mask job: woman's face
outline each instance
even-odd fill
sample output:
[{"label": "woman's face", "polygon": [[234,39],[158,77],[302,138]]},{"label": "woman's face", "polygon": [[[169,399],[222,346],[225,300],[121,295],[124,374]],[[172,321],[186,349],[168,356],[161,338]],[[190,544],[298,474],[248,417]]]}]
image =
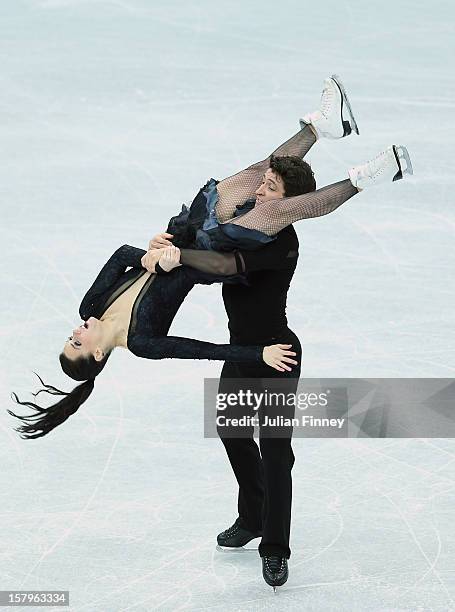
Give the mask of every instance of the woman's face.
[{"label": "woman's face", "polygon": [[272,169],[269,168],[263,176],[261,185],[259,187],[256,191],[256,203],[261,204],[269,200],[285,198],[285,191],[283,182],[281,177],[274,173]]},{"label": "woman's face", "polygon": [[102,355],[102,350],[100,346],[102,338],[102,333],[100,321],[90,316],[88,320],[73,330],[64,345],[63,353],[70,359],[75,359],[81,357],[88,357],[92,355],[98,360],[98,356]]}]

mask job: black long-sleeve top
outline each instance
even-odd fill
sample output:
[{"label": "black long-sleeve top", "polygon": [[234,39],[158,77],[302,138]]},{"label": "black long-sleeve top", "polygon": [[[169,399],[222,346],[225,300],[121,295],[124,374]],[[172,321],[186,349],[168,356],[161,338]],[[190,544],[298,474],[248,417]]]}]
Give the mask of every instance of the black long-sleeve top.
[{"label": "black long-sleeve top", "polygon": [[231,342],[238,344],[273,343],[276,339],[286,334],[287,328],[286,306],[287,294],[298,261],[299,241],[292,225],[280,231],[274,241],[255,251],[242,249],[233,253],[220,253],[212,251],[181,249],[181,263],[207,273],[226,275],[244,273],[249,284],[223,284],[223,300],[229,320],[229,328],[231,335]]},{"label": "black long-sleeve top", "polygon": [[[196,283],[208,284],[226,280],[225,276],[210,274],[185,266],[180,266],[168,273],[150,275],[134,302],[127,337],[127,348],[137,356],[152,359],[174,358],[187,359],[209,359],[240,362],[262,362],[263,346],[238,346],[231,344],[216,344],[187,338],[167,336],[170,327],[175,315],[188,293]],[[114,300],[126,290],[141,276],[147,272],[141,265],[141,259],[146,251],[124,244],[109,258],[80,304],[79,313],[83,320],[93,317],[100,318]]]}]

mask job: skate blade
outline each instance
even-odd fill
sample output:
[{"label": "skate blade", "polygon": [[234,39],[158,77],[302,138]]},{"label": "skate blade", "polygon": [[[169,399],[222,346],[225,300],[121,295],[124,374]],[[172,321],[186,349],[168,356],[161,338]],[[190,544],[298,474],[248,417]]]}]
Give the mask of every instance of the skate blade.
[{"label": "skate blade", "polygon": [[258,546],[252,546],[246,545],[242,547],[229,547],[221,546],[217,544],[215,549],[220,552],[234,554],[242,554],[254,552],[257,553],[258,551]]},{"label": "skate blade", "polygon": [[349,121],[353,130],[359,135],[359,130],[352,109],[351,105],[344,86],[339,76],[334,74],[330,77],[337,85],[341,93],[343,101],[347,109],[349,116]]},{"label": "skate blade", "polygon": [[402,175],[406,174],[413,175],[413,169],[409,153],[406,147],[402,145],[393,145],[396,157],[398,158],[398,161]]}]

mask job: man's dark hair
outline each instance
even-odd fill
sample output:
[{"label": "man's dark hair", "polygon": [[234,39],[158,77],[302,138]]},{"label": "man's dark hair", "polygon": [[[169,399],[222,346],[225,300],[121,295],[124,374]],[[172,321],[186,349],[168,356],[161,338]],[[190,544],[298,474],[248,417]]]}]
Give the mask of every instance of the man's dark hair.
[{"label": "man's dark hair", "polygon": [[316,190],[316,183],[313,172],[309,164],[297,156],[274,156],[272,155],[270,159],[270,169],[282,178],[285,192],[285,197],[289,197],[308,193]]}]

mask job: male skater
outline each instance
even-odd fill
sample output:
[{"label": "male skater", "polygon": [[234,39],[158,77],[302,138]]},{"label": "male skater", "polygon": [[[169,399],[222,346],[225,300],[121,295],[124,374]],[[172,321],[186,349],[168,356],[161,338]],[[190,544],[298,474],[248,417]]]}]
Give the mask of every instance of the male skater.
[{"label": "male skater", "polygon": [[[233,253],[222,253],[212,250],[176,249],[170,241],[174,235],[167,233],[159,234],[150,241],[149,249],[172,248],[171,258],[177,256],[182,264],[219,275],[245,274],[249,284],[223,284],[223,300],[229,321],[230,343],[243,345],[276,343],[289,344],[294,355],[285,359],[289,365],[278,371],[267,366],[225,362],[220,376],[219,393],[239,392],[242,383],[231,379],[286,379],[285,394],[296,392],[301,366],[301,348],[299,340],[287,324],[286,311],[287,293],[297,264],[299,243],[294,228],[290,225],[277,233],[275,239],[256,251],[241,249]],[[246,437],[226,435],[218,426],[218,432],[225,447],[239,486],[238,503],[238,516],[233,525],[218,535],[217,541],[221,547],[240,548],[256,537],[261,537],[259,548],[265,581],[275,588],[285,583],[288,577],[289,542],[292,488],[291,473],[294,462],[294,456],[291,445],[291,435],[265,436],[260,429],[260,451],[253,438],[253,427],[249,428]],[[334,77],[327,79],[321,102],[321,109],[301,120],[305,151],[320,137],[340,138],[358,130],[344,90]],[[311,168],[298,156],[271,157],[269,168],[265,171],[255,192],[256,198],[252,205],[258,213],[266,202],[313,191],[316,187]],[[376,184],[376,178],[397,180],[401,165],[394,152],[390,158],[382,158],[350,170],[350,185],[343,185],[343,202],[369,184]],[[336,205],[325,211],[321,203],[313,217],[332,211]],[[233,188],[238,187],[242,173],[231,177]],[[228,188],[230,178],[218,185]],[[237,207],[241,215],[242,201]],[[228,416],[226,409],[222,414]]]}]

